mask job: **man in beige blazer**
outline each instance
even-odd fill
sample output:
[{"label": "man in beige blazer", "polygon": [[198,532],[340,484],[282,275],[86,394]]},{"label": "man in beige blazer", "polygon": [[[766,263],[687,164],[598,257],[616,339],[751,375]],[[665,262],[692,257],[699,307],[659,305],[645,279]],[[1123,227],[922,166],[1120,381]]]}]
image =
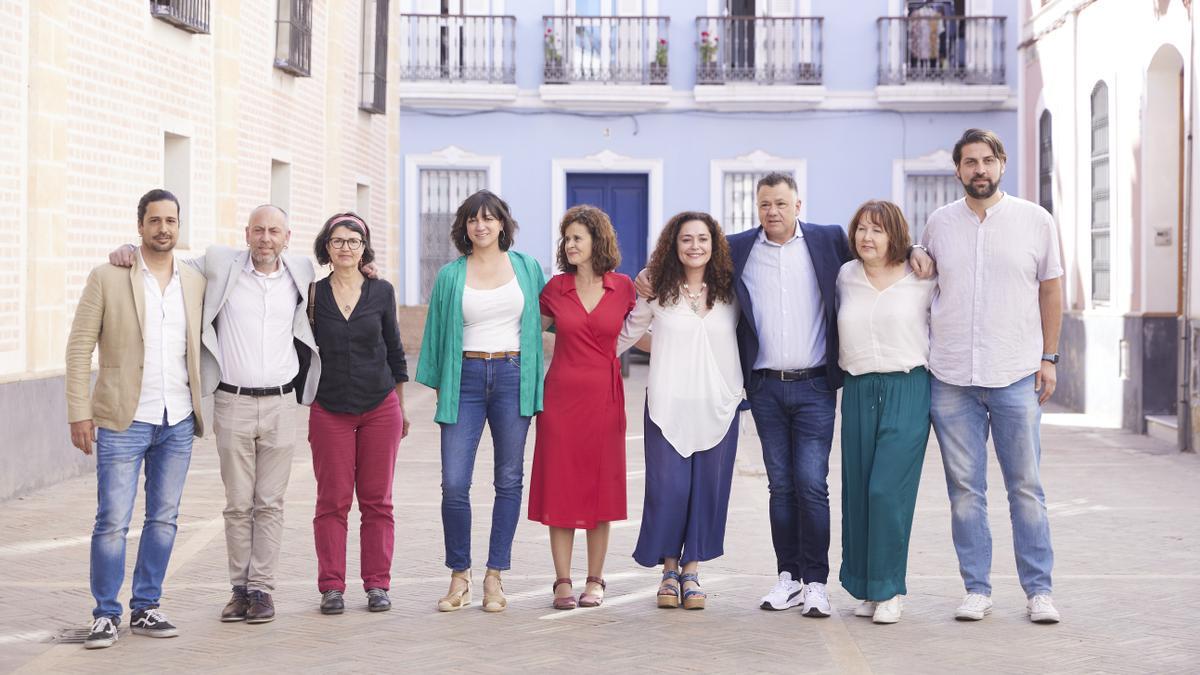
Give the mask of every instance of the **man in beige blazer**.
[{"label": "man in beige blazer", "polygon": [[[173,251],[179,236],[179,201],[166,190],[151,190],[138,203],[138,231],[142,240],[134,267],[127,269],[106,264],[95,268],[89,276],[74,317],[66,352],[66,396],[72,443],[86,454],[97,456],[98,509],[91,541],[91,590],[96,602],[86,649],[110,647],[116,640],[122,609],[117,597],[124,578],[126,540],[143,462],[145,466],[146,515],[134,571],[130,622],[133,633],[155,637],[173,637],[179,633],[159,609],[163,580],[175,538],[179,504],[190,460],[193,436],[202,436],[200,361],[200,338],[205,280],[196,270],[175,263]],[[100,369],[93,391],[89,394],[92,354],[98,344]]]}]

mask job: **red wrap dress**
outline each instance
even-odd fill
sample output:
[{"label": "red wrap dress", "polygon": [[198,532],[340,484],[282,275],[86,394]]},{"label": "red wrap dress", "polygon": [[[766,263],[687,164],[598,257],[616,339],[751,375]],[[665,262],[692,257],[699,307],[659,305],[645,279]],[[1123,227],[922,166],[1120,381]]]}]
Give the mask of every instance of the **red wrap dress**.
[{"label": "red wrap dress", "polygon": [[625,443],[626,428],[624,390],[615,346],[625,318],[636,302],[634,283],[625,275],[609,272],[603,276],[604,295],[591,313],[587,313],[575,289],[574,275],[560,273],[548,282],[540,295],[541,313],[554,319],[556,338],[553,356],[545,381],[543,412],[537,417],[535,447],[527,517],[552,527],[592,529],[599,522],[623,520],[627,517],[626,496]]}]

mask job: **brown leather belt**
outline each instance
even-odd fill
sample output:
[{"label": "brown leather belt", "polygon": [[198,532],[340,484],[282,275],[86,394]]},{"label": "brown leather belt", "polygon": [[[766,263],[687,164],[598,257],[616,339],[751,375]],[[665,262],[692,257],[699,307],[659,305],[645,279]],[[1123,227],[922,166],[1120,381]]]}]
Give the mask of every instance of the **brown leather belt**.
[{"label": "brown leather belt", "polygon": [[510,351],[490,353],[489,352],[467,351],[463,351],[463,357],[470,359],[481,359],[488,360],[520,357],[520,351]]}]

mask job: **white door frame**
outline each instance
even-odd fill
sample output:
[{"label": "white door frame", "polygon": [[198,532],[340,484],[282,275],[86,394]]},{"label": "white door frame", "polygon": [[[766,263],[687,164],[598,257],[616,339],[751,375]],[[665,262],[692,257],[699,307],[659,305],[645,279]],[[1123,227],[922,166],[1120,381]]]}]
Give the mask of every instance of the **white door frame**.
[{"label": "white door frame", "polygon": [[422,169],[483,170],[487,173],[486,185],[488,189],[499,194],[501,190],[501,162],[499,156],[487,156],[474,154],[452,145],[430,154],[405,155],[404,206],[404,249],[402,257],[404,272],[404,300],[406,305],[415,305],[420,303],[419,175]]}]

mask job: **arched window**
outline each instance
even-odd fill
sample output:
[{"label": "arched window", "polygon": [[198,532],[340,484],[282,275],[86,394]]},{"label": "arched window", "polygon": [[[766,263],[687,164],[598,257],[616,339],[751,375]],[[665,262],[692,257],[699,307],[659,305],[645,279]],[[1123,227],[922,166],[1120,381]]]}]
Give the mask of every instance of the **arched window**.
[{"label": "arched window", "polygon": [[1103,304],[1111,301],[1111,235],[1110,212],[1110,186],[1108,90],[1104,82],[1099,82],[1091,94],[1091,241],[1092,299],[1094,303]]},{"label": "arched window", "polygon": [[1039,120],[1039,204],[1053,215],[1054,211],[1052,188],[1053,160],[1053,153],[1051,131],[1051,114],[1049,110],[1044,110]]}]

